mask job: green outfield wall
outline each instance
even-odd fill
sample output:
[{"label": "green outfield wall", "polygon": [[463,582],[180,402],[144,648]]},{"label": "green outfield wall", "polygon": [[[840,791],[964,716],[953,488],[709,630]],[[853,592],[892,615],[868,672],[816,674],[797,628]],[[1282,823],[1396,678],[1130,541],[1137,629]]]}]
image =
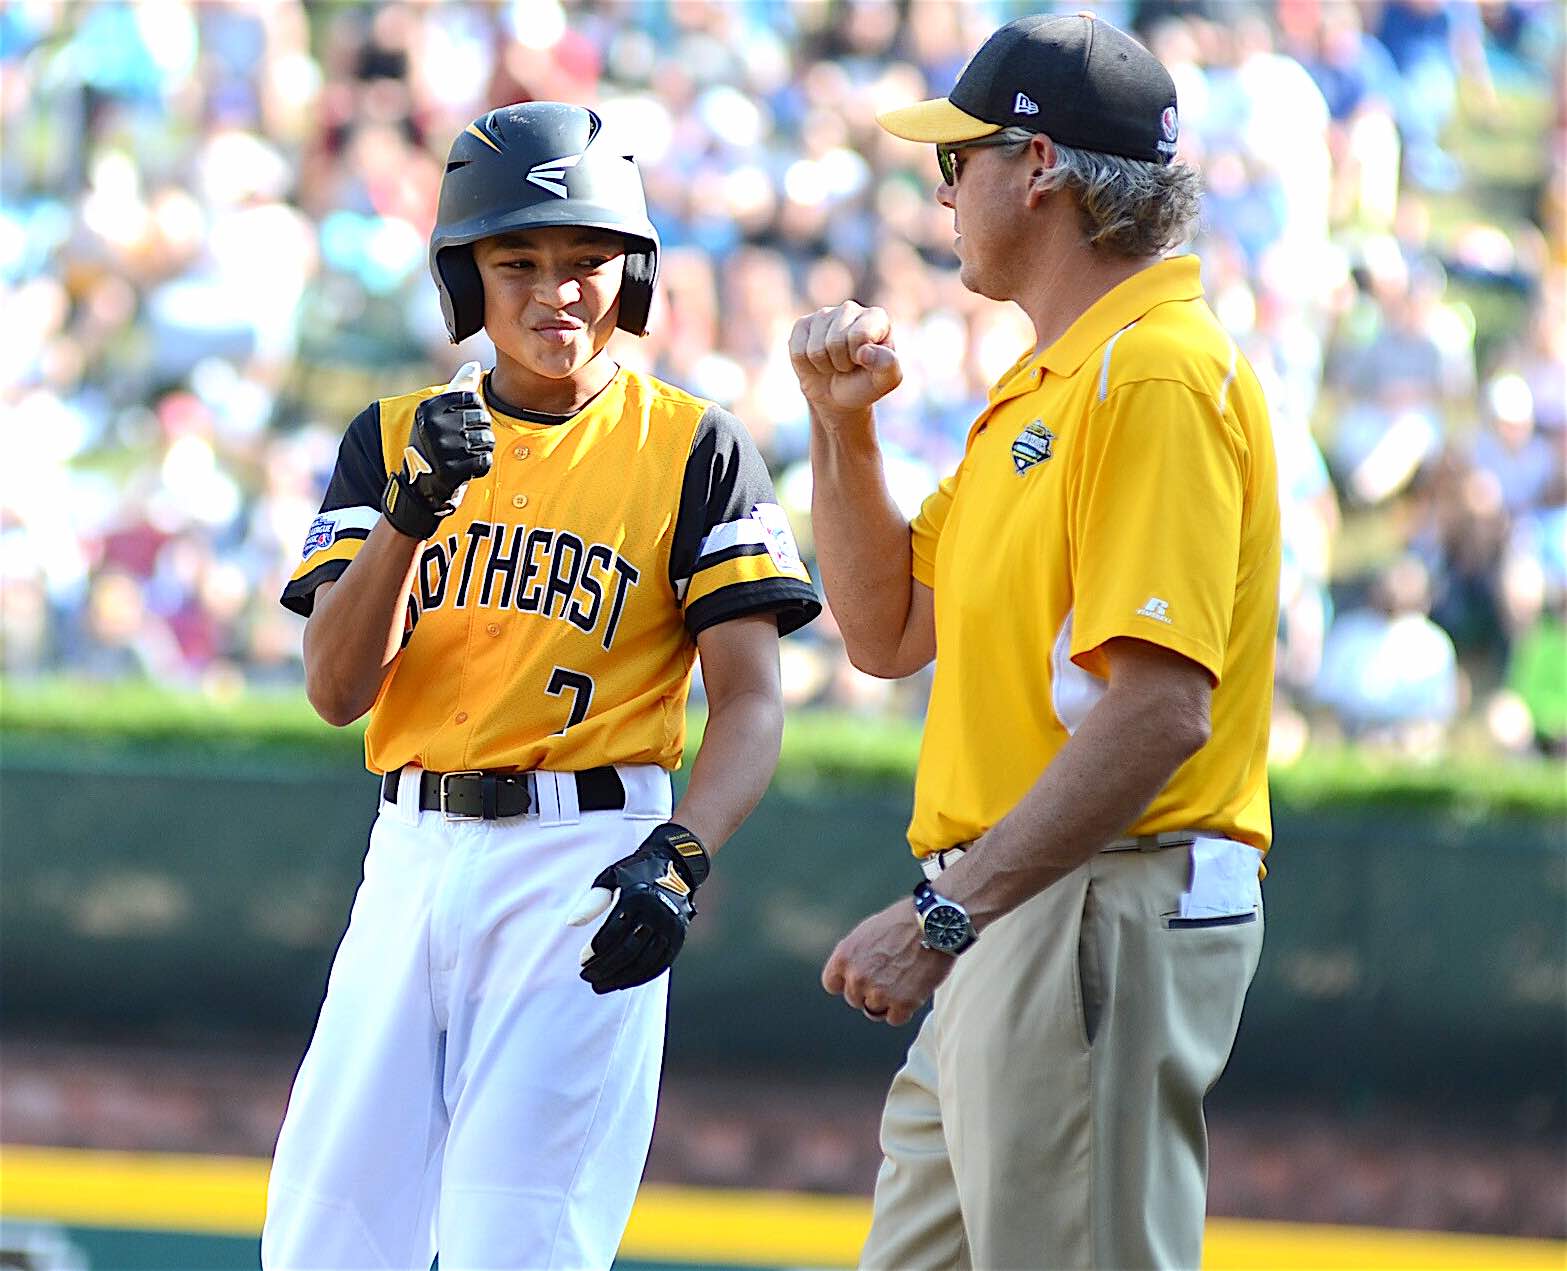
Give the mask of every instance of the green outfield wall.
[{"label": "green outfield wall", "polygon": [[[374,780],[342,758],[171,744],[102,746],[10,733],[0,757],[0,1026],[89,1036],[217,1045],[250,1038],[303,1046],[356,885],[376,796]],[[1567,1058],[1567,846],[1556,807],[1358,794],[1337,804],[1318,790],[1276,807],[1277,841],[1265,886],[1268,940],[1225,1089],[1237,1099],[1283,1089],[1335,1098],[1499,1101],[1560,1118]],[[907,890],[916,876],[901,839],[910,801],[906,779],[828,774],[794,765],[722,855],[674,982],[670,1055],[677,1063],[887,1074],[907,1045],[908,1032],[874,1027],[822,994],[816,981],[826,953],[853,921]]]}]

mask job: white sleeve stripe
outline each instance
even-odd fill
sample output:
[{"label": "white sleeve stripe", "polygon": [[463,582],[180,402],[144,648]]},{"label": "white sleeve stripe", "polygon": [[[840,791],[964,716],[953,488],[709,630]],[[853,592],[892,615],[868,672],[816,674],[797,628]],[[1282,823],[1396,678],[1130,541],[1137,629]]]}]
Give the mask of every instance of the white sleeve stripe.
[{"label": "white sleeve stripe", "polygon": [[382,515],[380,508],[362,506],[339,509],[321,513],[320,518],[330,518],[336,531],[352,529],[372,530]]},{"label": "white sleeve stripe", "polygon": [[766,544],[765,528],[755,518],[747,517],[740,520],[724,523],[712,529],[704,539],[698,551],[698,560],[708,555],[733,547],[746,544]]},{"label": "white sleeve stripe", "polygon": [[1237,347],[1233,339],[1230,339],[1230,358],[1228,372],[1221,386],[1217,404],[1219,414],[1222,420],[1226,407],[1228,394],[1236,375],[1237,367]]},{"label": "white sleeve stripe", "polygon": [[1117,341],[1137,323],[1133,322],[1115,333],[1106,345],[1102,362],[1101,373],[1098,388],[1098,400],[1103,402],[1107,396],[1112,353]]},{"label": "white sleeve stripe", "polygon": [[307,560],[316,553],[331,547],[339,538],[352,531],[355,537],[363,537],[371,531],[382,515],[378,508],[361,506],[349,508],[336,509],[318,514],[312,522],[305,538],[302,555]]}]

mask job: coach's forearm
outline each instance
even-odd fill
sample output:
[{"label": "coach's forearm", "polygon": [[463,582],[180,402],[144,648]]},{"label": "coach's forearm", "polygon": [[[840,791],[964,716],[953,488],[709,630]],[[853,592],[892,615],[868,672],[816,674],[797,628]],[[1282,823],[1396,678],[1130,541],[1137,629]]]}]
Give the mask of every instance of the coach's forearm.
[{"label": "coach's forearm", "polygon": [[1151,705],[1112,691],[1101,700],[1016,807],[977,841],[973,849],[941,875],[940,892],[964,905],[981,929],[1076,869],[1135,822],[1184,761],[1202,745],[1206,734],[1188,728]]},{"label": "coach's forearm", "polygon": [[718,703],[711,703],[705,731],[685,793],[670,819],[697,834],[710,853],[716,852],[756,807],[771,780],[780,755],[784,716],[779,694],[760,689],[736,694]]},{"label": "coach's forearm", "polygon": [[851,422],[834,420],[829,427],[814,406],[811,411],[812,519],[818,568],[823,586],[852,663],[868,673],[885,677],[909,673],[894,666],[909,614],[912,588],[910,527],[890,496],[869,410]]},{"label": "coach's forearm", "polygon": [[407,603],[420,542],[399,533],[383,520],[376,524],[360,551],[340,578],[317,589],[313,611],[305,629],[303,644],[307,698],[325,722],[342,727],[361,717],[373,704],[387,670],[401,647]]}]

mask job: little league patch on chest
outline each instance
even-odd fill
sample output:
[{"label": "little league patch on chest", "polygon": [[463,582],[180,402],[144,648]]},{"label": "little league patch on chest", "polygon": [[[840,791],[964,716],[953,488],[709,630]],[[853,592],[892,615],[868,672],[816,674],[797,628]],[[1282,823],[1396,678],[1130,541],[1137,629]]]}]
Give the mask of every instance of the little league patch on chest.
[{"label": "little league patch on chest", "polygon": [[1021,476],[1034,466],[1052,457],[1055,434],[1045,426],[1041,420],[1036,419],[1025,426],[1011,445],[1011,453],[1016,473]]}]

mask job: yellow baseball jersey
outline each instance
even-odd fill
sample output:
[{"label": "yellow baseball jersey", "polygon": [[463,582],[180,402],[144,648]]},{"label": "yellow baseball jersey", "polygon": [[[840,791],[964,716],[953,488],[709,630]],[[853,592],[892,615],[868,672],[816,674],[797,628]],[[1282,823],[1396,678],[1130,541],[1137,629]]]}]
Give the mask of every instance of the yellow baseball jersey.
[{"label": "yellow baseball jersey", "polygon": [[1280,559],[1280,532],[1274,455],[1266,404],[1250,366],[1204,302],[1196,257],[1163,260],[1112,289],[1042,353],[1021,358],[993,388],[957,469],[927,500],[912,525],[913,576],[934,589],[937,659],[917,775],[910,843],[919,856],[973,840],[1014,808],[1106,691],[1106,641],[1131,636],[1172,650],[1204,666],[1214,681],[1211,741],[1181,767],[1130,833],[1201,828],[1267,849],[1272,833],[1266,771]]},{"label": "yellow baseball jersey", "polygon": [[[380,773],[413,762],[431,770],[580,770],[617,763],[678,767],[684,745],[686,705],[698,634],[716,623],[759,612],[773,612],[784,634],[819,614],[821,606],[760,456],[743,425],[729,411],[623,367],[607,387],[570,419],[533,415],[482,390],[497,438],[491,473],[469,483],[460,503],[418,554],[403,644],[372,708],[366,735],[366,766]],[[327,493],[281,602],[308,617],[317,586],[344,573],[378,519],[387,474],[399,466],[417,405],[444,385],[374,402],[348,427]]]}]

